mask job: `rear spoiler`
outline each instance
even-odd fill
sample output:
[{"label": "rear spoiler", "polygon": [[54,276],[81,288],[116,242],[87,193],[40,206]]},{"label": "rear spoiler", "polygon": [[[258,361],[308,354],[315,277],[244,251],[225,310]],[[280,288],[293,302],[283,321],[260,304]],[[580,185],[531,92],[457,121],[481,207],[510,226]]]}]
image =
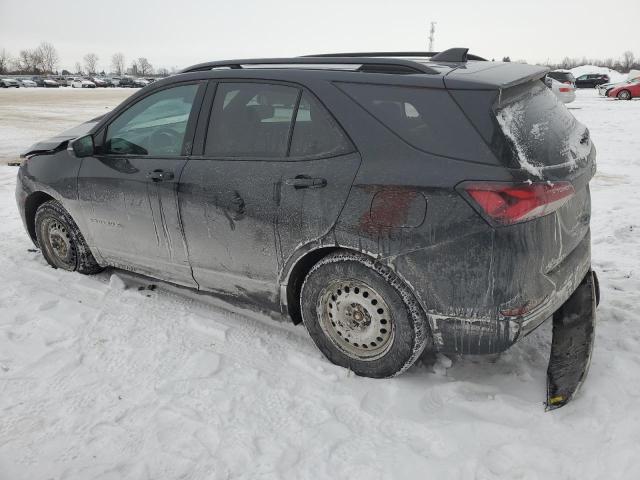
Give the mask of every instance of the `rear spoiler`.
[{"label": "rear spoiler", "polygon": [[521,64],[513,62],[483,62],[481,63],[467,64],[454,69],[444,76],[444,81],[446,88],[451,89],[496,90],[501,90],[542,78],[548,73],[549,68],[535,65]]}]

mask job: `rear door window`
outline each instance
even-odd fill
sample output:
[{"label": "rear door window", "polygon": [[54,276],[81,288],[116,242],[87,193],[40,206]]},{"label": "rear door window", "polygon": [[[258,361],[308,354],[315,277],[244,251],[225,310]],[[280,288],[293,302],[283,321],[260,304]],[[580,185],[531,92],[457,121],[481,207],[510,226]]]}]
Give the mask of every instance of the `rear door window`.
[{"label": "rear door window", "polygon": [[232,158],[302,158],[340,155],[354,151],[353,147],[337,123],[322,105],[310,93],[292,86],[258,83],[222,82],[218,86],[213,104],[206,140],[205,149],[205,156]]},{"label": "rear door window", "polygon": [[294,112],[301,90],[288,86],[258,83],[233,83],[219,83],[214,101],[205,147],[205,156],[234,157],[262,157],[273,158],[286,157]]}]

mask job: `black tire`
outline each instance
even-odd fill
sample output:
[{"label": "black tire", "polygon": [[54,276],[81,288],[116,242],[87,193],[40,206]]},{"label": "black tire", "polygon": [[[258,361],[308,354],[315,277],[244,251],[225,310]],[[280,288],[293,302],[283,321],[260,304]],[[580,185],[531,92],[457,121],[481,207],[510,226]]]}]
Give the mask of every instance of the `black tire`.
[{"label": "black tire", "polygon": [[[409,289],[389,268],[367,256],[356,252],[340,251],[325,257],[312,268],[302,285],[300,302],[303,321],[315,344],[331,362],[349,369],[358,375],[376,378],[385,378],[397,375],[409,368],[422,353],[431,337],[426,315]],[[375,336],[382,332],[380,336],[369,343],[372,328]],[[375,298],[380,298],[380,303],[376,305]],[[346,329],[344,333],[339,332],[341,328]],[[354,343],[362,340],[363,344]]]},{"label": "black tire", "polygon": [[69,271],[76,271],[83,274],[96,274],[104,269],[97,263],[76,223],[60,203],[54,200],[50,200],[39,206],[35,216],[35,231],[38,244],[46,261],[54,268],[59,268]]},{"label": "black tire", "polygon": [[617,94],[617,98],[621,100],[631,100],[632,98],[631,92],[630,91],[625,89],[626,90],[622,90]]}]

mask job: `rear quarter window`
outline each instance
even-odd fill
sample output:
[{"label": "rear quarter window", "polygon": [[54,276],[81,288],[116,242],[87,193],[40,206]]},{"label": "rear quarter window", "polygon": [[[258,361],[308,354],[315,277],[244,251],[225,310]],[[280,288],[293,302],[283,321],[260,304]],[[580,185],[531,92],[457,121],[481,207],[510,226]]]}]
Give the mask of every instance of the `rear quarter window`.
[{"label": "rear quarter window", "polygon": [[483,163],[495,163],[487,145],[470,123],[446,90],[428,88],[348,83],[337,83],[338,87],[374,117],[404,141],[417,149],[433,154]]}]

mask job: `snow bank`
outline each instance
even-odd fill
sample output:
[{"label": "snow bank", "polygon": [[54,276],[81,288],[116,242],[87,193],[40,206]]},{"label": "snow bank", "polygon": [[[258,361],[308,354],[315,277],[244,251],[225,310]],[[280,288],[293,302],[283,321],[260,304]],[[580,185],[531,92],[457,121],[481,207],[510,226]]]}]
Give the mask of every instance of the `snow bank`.
[{"label": "snow bank", "polygon": [[609,75],[611,82],[619,82],[624,81],[628,76],[606,67],[600,67],[592,65],[584,65],[582,66],[576,67],[570,70],[576,79],[577,78],[582,75],[589,74],[605,74]]}]

